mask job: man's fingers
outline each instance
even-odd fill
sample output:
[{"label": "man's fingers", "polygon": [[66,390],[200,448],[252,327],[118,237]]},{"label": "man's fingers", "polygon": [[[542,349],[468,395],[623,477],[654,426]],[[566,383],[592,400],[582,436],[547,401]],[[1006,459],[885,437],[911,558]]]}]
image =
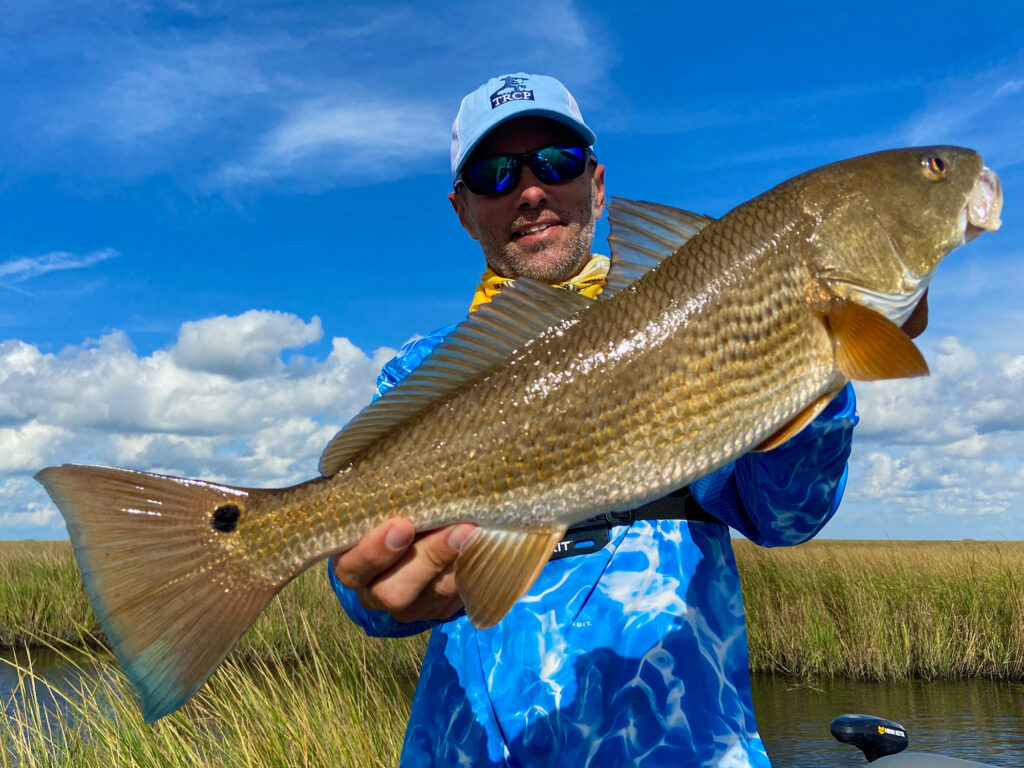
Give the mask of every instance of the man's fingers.
[{"label": "man's fingers", "polygon": [[413,526],[405,519],[390,520],[374,529],[349,550],[334,557],[335,573],[344,586],[355,591],[361,604],[368,609],[387,611],[401,621],[449,618],[462,606],[455,584],[454,564],[461,546],[475,530],[475,525],[463,524],[435,530],[416,537]]},{"label": "man's fingers", "polygon": [[380,574],[370,587],[367,595],[359,595],[364,605],[373,604],[391,613],[401,620],[413,609],[418,613],[430,614],[448,604],[457,596],[453,567],[461,545],[474,529],[473,525],[462,525],[431,531],[417,538],[413,545],[392,568]]},{"label": "man's fingers", "polygon": [[387,522],[372,530],[350,549],[334,557],[334,567],[335,573],[341,583],[350,589],[358,591],[365,588],[402,558],[414,541],[415,529],[409,521],[402,519],[396,519]]},{"label": "man's fingers", "polygon": [[430,604],[418,603],[395,617],[395,618],[404,623],[429,620],[447,620],[461,609],[463,605],[460,597],[457,595],[446,600],[438,600]]}]

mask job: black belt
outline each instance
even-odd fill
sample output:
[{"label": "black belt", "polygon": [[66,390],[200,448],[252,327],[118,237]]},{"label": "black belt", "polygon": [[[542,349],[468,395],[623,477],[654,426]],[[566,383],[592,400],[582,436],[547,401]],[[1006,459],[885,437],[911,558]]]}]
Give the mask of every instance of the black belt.
[{"label": "black belt", "polygon": [[609,530],[616,525],[629,525],[636,520],[651,520],[668,519],[710,523],[724,525],[719,520],[703,509],[690,492],[687,486],[635,509],[604,513],[590,517],[568,528],[564,537],[556,546],[550,561],[578,555],[585,555],[602,549],[610,540]]}]

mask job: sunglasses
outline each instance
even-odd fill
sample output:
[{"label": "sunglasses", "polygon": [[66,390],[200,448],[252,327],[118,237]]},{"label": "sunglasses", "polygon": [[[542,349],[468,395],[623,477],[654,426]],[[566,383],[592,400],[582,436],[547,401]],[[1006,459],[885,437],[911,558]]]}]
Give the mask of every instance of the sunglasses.
[{"label": "sunglasses", "polygon": [[458,176],[457,182],[461,182],[476,195],[495,195],[515,188],[519,183],[523,165],[527,163],[538,179],[546,183],[564,182],[581,176],[591,153],[591,149],[569,144],[557,144],[524,153],[496,155],[483,158],[467,165]]}]

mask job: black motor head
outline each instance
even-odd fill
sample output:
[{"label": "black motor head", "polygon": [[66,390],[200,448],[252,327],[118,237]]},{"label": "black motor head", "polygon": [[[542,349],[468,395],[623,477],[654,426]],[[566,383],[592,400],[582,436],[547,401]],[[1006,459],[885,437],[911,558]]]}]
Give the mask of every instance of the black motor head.
[{"label": "black motor head", "polygon": [[857,714],[847,714],[835,718],[832,722],[830,728],[832,735],[840,742],[854,745],[863,752],[867,760],[871,762],[885,756],[898,753],[907,748],[908,740],[905,729],[899,723],[874,716]]}]

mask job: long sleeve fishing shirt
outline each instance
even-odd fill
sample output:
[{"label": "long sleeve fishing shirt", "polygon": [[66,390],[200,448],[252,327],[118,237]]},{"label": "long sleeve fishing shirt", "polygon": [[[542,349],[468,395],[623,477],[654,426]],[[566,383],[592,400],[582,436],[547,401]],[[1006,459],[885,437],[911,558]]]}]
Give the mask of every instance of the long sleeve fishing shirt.
[{"label": "long sleeve fishing shirt", "polygon": [[[476,630],[462,613],[447,622],[400,623],[387,613],[363,609],[355,594],[338,583],[330,566],[330,580],[347,614],[370,635],[397,637],[432,629],[403,744],[401,766],[674,766],[765,767],[770,765],[754,719],[743,603],[729,528],[763,546],[794,545],[815,536],[836,511],[845,485],[852,430],[858,419],[852,387],[848,385],[809,426],[777,450],[747,455],[689,485],[696,500],[721,523],[674,520],[640,520],[611,528],[609,543],[597,552],[549,562],[532,588],[493,629]],[[413,371],[455,325],[407,344],[378,377],[378,396]]]}]

